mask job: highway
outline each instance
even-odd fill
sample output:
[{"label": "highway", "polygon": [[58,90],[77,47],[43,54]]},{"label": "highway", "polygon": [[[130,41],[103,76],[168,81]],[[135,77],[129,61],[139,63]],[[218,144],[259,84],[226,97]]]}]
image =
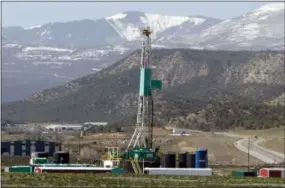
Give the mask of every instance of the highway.
[{"label": "highway", "polygon": [[[264,139],[260,138],[258,138],[250,137],[250,155],[266,163],[270,164],[284,162],[285,160],[285,155],[279,152],[273,151],[269,149],[259,146],[258,143],[265,141]],[[242,139],[236,142],[235,143],[235,147],[239,150],[243,152],[248,153],[248,137],[231,133],[219,132],[215,132],[215,134],[218,134],[233,137],[241,138]]]}]

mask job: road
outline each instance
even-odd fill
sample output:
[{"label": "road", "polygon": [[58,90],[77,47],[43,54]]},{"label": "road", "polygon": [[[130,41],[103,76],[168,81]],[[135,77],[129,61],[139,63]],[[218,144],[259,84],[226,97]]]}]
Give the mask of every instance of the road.
[{"label": "road", "polygon": [[[277,163],[284,162],[285,160],[285,155],[281,153],[259,146],[258,143],[265,141],[264,139],[260,138],[258,138],[250,137],[250,155],[266,163],[272,164],[273,163]],[[238,149],[243,152],[248,153],[248,137],[231,133],[219,132],[215,132],[215,134],[218,134],[233,137],[241,138],[242,139],[236,142],[235,143],[235,147]]]}]

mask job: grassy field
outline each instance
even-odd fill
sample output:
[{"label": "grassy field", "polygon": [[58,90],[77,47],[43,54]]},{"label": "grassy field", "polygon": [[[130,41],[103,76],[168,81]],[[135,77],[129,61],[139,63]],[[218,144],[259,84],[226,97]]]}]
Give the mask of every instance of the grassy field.
[{"label": "grassy field", "polygon": [[244,135],[249,136],[256,135],[265,139],[267,141],[259,143],[259,145],[269,149],[271,149],[281,153],[285,153],[285,139],[284,141],[285,134],[284,136],[285,131],[285,127],[283,125],[282,127],[276,128],[272,128],[264,130],[249,130],[237,129],[233,131],[235,133]]},{"label": "grassy field", "polygon": [[135,175],[105,175],[83,174],[40,174],[18,173],[2,173],[2,188],[11,185],[19,187],[23,185],[34,186],[89,186],[104,187],[119,186],[117,185],[128,187],[134,186],[143,187],[181,187],[185,186],[190,187],[232,187],[257,187],[261,185],[266,187],[270,187],[274,184],[279,184],[280,186],[284,184],[284,180],[280,178],[265,179],[263,178],[253,178],[247,177],[243,178],[229,177],[200,177],[178,176],[167,176]]}]

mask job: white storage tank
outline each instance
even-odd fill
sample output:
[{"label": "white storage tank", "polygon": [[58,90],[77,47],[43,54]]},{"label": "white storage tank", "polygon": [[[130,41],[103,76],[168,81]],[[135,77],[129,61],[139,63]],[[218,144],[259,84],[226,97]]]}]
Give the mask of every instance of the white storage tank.
[{"label": "white storage tank", "polygon": [[113,166],[113,161],[111,160],[104,160],[103,163],[103,167],[106,168],[112,168]]},{"label": "white storage tank", "polygon": [[212,176],[212,169],[210,168],[200,168],[202,169],[194,168],[144,168],[144,172],[145,172],[149,174],[156,175],[181,175],[198,176]]}]

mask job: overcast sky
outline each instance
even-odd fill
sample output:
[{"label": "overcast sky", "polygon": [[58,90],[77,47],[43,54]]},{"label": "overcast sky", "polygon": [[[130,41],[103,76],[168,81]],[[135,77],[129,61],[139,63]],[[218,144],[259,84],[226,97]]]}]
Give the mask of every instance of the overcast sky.
[{"label": "overcast sky", "polygon": [[147,2],[143,3],[127,2],[126,3],[120,2],[111,3],[111,2],[100,3],[96,2],[92,3],[76,2],[63,2],[59,3],[55,2],[46,3],[42,2],[29,2],[31,3],[23,2],[20,3],[16,2],[2,2],[2,6],[3,26],[20,26],[25,27],[52,22],[68,21],[84,19],[97,19],[113,15],[114,14],[127,11],[140,11],[150,13],[155,13],[164,15],[181,16],[200,15],[223,19],[235,17],[247,12],[251,11],[267,3],[264,2],[230,2],[185,2],[181,3],[177,2],[170,2],[166,3],[158,2]]}]

